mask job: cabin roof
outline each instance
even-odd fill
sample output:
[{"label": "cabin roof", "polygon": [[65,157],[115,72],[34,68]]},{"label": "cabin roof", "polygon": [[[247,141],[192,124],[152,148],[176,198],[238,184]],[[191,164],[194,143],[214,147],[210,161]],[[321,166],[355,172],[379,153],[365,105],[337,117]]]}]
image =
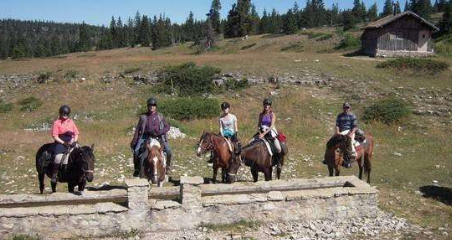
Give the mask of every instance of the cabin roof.
[{"label": "cabin roof", "polygon": [[435,31],[436,31],[440,30],[434,25],[428,21],[421,17],[415,13],[410,11],[405,11],[405,12],[395,15],[393,15],[387,16],[376,21],[370,23],[364,27],[362,28],[365,29],[374,29],[381,28],[407,15],[412,16],[431,28]]}]

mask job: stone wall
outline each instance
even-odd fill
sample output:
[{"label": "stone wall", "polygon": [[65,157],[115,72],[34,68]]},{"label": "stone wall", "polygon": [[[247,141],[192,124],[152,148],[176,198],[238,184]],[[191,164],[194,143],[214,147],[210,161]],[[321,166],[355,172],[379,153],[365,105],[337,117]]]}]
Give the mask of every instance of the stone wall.
[{"label": "stone wall", "polygon": [[434,56],[434,52],[429,52],[409,51],[393,51],[381,50],[377,49],[375,55],[377,57],[391,57],[389,58],[398,57],[430,57]]},{"label": "stone wall", "polygon": [[[16,234],[35,234],[52,237],[93,236],[106,235],[117,232],[126,232],[134,229],[142,231],[174,231],[184,229],[193,229],[204,224],[228,224],[241,221],[278,222],[340,218],[365,217],[373,217],[377,215],[377,190],[355,177],[342,177],[315,179],[295,179],[284,181],[249,183],[238,183],[231,185],[204,185],[202,177],[182,177],[178,196],[170,201],[164,198],[174,198],[175,187],[149,189],[148,183],[144,180],[126,180],[127,190],[127,203],[102,202],[90,204],[82,201],[81,197],[67,196],[73,199],[78,199],[79,205],[62,205],[52,206],[48,203],[44,206],[33,206],[37,201],[31,201],[33,204],[27,203],[27,199],[32,199],[36,197],[20,197],[18,201],[12,200],[11,196],[0,196],[0,238]],[[124,192],[116,192],[117,199],[123,199]],[[109,199],[105,194],[101,194],[104,200]],[[93,198],[85,197],[84,201]],[[43,203],[42,198],[38,202]]]}]

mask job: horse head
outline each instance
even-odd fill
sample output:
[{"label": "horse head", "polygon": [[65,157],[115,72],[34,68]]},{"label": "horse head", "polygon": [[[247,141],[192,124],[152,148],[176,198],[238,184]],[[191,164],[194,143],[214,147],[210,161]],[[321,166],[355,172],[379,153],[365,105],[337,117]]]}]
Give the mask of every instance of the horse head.
[{"label": "horse head", "polygon": [[213,135],[210,133],[204,132],[200,138],[198,145],[197,153],[198,157],[199,157],[209,151],[212,151],[214,146],[213,145],[211,137]]},{"label": "horse head", "polygon": [[152,183],[156,184],[160,183],[159,179],[164,178],[166,164],[163,155],[161,147],[160,147],[156,145],[148,145],[147,147],[149,152],[148,159],[148,163],[151,169],[151,173],[152,177],[151,179]]},{"label": "horse head", "polygon": [[88,182],[92,182],[94,178],[94,166],[95,162],[94,149],[94,143],[91,147],[87,146],[79,147],[75,149],[73,153],[75,154],[75,161],[79,162],[81,164],[81,168],[83,173],[83,177],[85,177]]},{"label": "horse head", "polygon": [[227,182],[229,183],[233,183],[237,180],[236,177],[238,171],[241,166],[242,162],[242,160],[240,154],[239,155],[232,157],[231,162],[229,168],[227,172]]},{"label": "horse head", "polygon": [[348,158],[350,157],[352,153],[351,149],[352,139],[347,135],[336,134],[328,141],[327,146],[327,153],[331,150],[338,151],[342,154],[344,158]]}]

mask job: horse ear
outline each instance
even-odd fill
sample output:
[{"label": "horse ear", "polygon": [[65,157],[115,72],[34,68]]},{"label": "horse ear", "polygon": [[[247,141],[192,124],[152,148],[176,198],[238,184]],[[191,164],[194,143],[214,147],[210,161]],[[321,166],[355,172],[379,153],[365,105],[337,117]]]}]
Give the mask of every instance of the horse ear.
[{"label": "horse ear", "polygon": [[91,150],[94,151],[95,144],[92,144],[91,146]]}]

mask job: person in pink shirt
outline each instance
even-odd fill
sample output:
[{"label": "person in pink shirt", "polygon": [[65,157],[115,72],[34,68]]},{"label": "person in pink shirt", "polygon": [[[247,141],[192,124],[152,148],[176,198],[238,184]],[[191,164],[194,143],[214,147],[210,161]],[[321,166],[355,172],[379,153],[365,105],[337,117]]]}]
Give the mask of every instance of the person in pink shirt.
[{"label": "person in pink shirt", "polygon": [[58,170],[63,159],[64,154],[68,152],[71,147],[75,147],[78,141],[79,131],[73,120],[69,118],[71,110],[69,106],[64,105],[59,108],[59,118],[54,121],[51,132],[53,138],[55,142],[53,150],[54,156],[54,163],[52,167],[52,172],[51,183],[57,183]]}]

